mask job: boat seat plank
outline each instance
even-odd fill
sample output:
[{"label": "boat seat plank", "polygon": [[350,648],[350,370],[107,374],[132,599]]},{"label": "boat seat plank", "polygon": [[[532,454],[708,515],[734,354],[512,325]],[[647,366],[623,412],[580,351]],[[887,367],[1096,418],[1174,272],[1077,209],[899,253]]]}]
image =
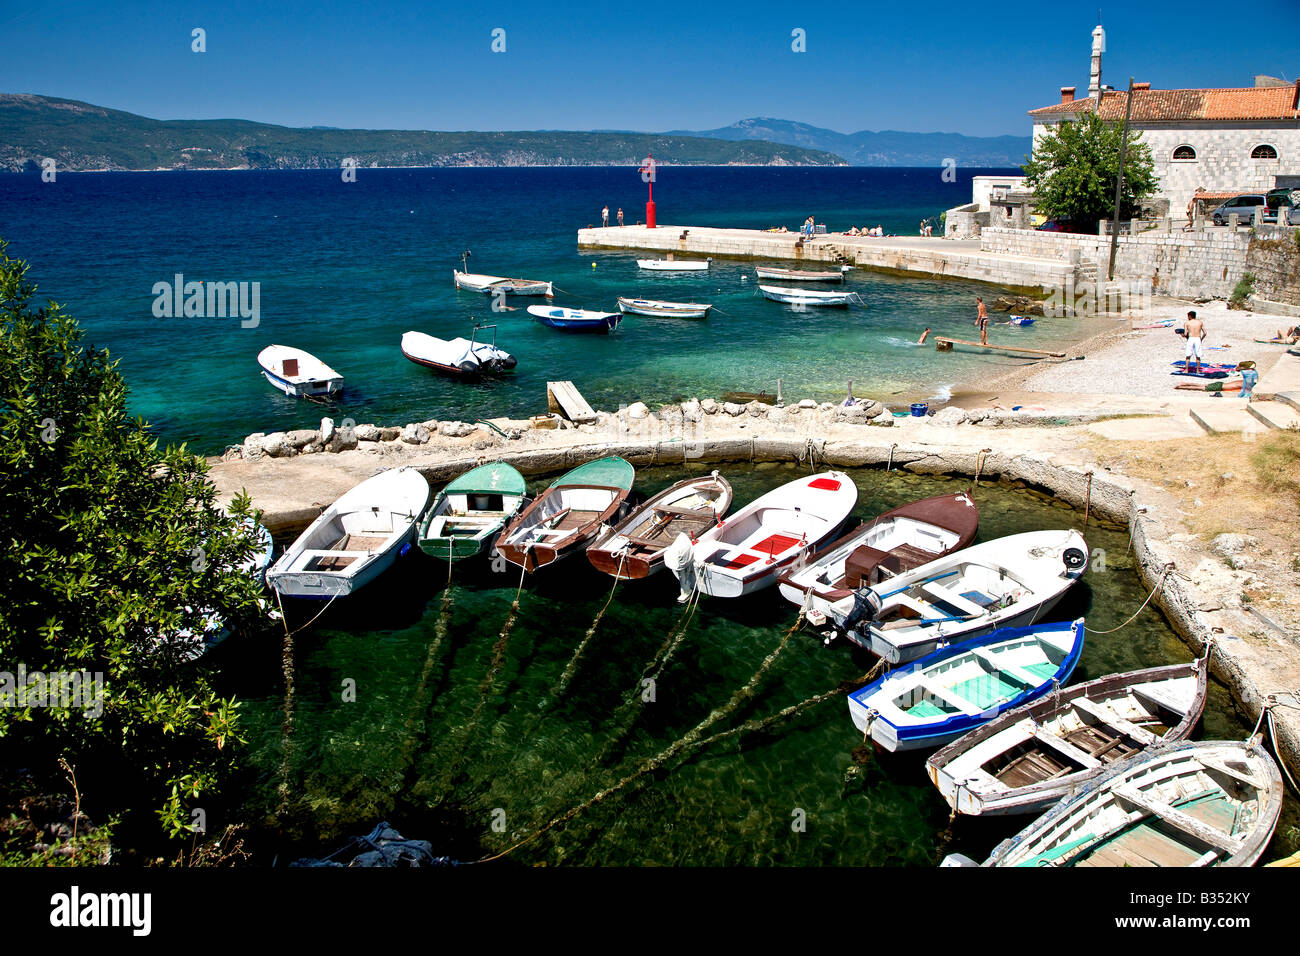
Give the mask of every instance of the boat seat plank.
[{"label": "boat seat plank", "polygon": [[1056,751],[1079,764],[1086,769],[1096,769],[1102,766],[1101,761],[1061,738],[1036,726],[1034,730],[1034,738],[1042,745]]},{"label": "boat seat plank", "polygon": [[666,547],[673,542],[671,538],[664,536],[654,538],[630,535],[621,536],[629,543],[638,547],[660,549]]},{"label": "boat seat plank", "polygon": [[1039,677],[1024,669],[1002,660],[991,654],[984,648],[975,648],[972,654],[997,673],[1006,675],[1027,687],[1035,687],[1045,682],[1043,678]]},{"label": "boat seat plank", "polygon": [[1234,854],[1240,851],[1243,845],[1242,841],[1206,824],[1169,804],[1152,797],[1130,785],[1121,785],[1113,788],[1115,796],[1156,817],[1173,827],[1191,835],[1211,846],[1216,847]]},{"label": "boat seat plank", "polygon": [[[935,608],[927,602],[922,602],[905,593],[894,596],[897,603],[914,611],[924,619],[937,619],[947,616],[942,614]],[[908,620],[908,624],[917,623]]]},{"label": "boat seat plank", "polygon": [[1101,723],[1128,736],[1140,744],[1149,745],[1157,742],[1162,738],[1130,722],[1113,711],[1085,697],[1081,696],[1070,702],[1074,708],[1092,717]]},{"label": "boat seat plank", "polygon": [[1265,790],[1266,785],[1252,774],[1234,768],[1210,754],[1199,755],[1199,762],[1210,769],[1218,771],[1250,786],[1259,791]]},{"label": "boat seat plank", "polygon": [[668,505],[656,505],[652,509],[659,513],[681,517],[696,518],[703,518],[711,521],[715,519],[716,513],[710,508],[694,509],[684,508]]},{"label": "boat seat plank", "polygon": [[922,584],[923,590],[942,601],[964,612],[969,616],[979,616],[987,613],[986,609],[971,601],[941,584],[932,581]]},{"label": "boat seat plank", "polygon": [[918,684],[923,690],[957,708],[964,714],[968,716],[979,716],[984,710],[974,703],[960,696],[941,685],[923,678]]}]

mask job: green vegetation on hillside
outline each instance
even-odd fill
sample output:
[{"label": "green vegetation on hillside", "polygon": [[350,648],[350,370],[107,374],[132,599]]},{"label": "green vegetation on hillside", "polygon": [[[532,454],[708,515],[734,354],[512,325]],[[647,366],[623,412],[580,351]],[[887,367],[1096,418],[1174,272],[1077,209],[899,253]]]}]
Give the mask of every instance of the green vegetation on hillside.
[{"label": "green vegetation on hillside", "polygon": [[0,147],[0,170],[37,170],[44,159],[53,158],[59,170],[119,169],[124,170],[242,168],[339,168],[346,157],[361,166],[453,166],[636,165],[651,152],[659,162],[675,165],[775,164],[780,165],[843,165],[843,160],[831,153],[759,141],[733,142],[685,135],[546,131],[502,132],[445,132],[382,130],[300,129],[239,120],[158,120],[69,100],[30,95],[0,94],[0,128],[6,131]]}]

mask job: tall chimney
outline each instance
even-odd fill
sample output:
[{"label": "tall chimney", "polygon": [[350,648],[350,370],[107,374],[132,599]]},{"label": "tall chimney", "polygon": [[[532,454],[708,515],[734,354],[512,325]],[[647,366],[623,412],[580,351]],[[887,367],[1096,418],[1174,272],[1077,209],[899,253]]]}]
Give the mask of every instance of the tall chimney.
[{"label": "tall chimney", "polygon": [[1075,96],[1076,88],[1072,86],[1070,87],[1061,87],[1060,90],[1061,96],[1060,103],[1063,104],[1074,102]]},{"label": "tall chimney", "polygon": [[1089,96],[1098,98],[1098,106],[1100,106],[1101,82],[1101,64],[1102,54],[1105,49],[1105,32],[1100,24],[1092,32],[1092,48]]}]

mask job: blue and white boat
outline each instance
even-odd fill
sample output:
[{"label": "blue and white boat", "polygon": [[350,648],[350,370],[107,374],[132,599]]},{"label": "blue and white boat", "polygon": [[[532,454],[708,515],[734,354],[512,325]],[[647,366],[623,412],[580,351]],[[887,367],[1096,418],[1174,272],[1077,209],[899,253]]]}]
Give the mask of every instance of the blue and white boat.
[{"label": "blue and white boat", "polygon": [[560,330],[576,332],[598,332],[605,333],[615,331],[623,317],[621,313],[613,313],[545,306],[528,306],[528,312],[544,325]]},{"label": "blue and white boat", "polygon": [[1007,710],[1038,699],[1068,680],[1078,661],[1084,642],[1084,620],[1000,629],[976,639],[940,649],[851,693],[847,703],[856,728],[887,750],[898,751],[938,747],[951,742]]}]

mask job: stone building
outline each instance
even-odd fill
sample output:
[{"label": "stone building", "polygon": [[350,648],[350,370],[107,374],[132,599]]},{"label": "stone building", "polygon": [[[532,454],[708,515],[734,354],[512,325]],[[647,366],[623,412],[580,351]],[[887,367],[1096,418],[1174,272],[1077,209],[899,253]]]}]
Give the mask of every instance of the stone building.
[{"label": "stone building", "polygon": [[[1198,191],[1208,196],[1228,196],[1294,185],[1300,178],[1300,81],[1288,83],[1259,75],[1251,88],[1152,90],[1150,83],[1134,83],[1130,125],[1151,149],[1158,186],[1158,197],[1167,200],[1172,215],[1179,216]],[[1128,105],[1128,90],[1111,90],[1101,84],[1101,61],[1106,41],[1100,26],[1093,33],[1089,96],[1076,99],[1074,87],[1061,87],[1059,102],[1031,111],[1034,144],[1060,124],[1094,111],[1108,121],[1123,123]]]}]

